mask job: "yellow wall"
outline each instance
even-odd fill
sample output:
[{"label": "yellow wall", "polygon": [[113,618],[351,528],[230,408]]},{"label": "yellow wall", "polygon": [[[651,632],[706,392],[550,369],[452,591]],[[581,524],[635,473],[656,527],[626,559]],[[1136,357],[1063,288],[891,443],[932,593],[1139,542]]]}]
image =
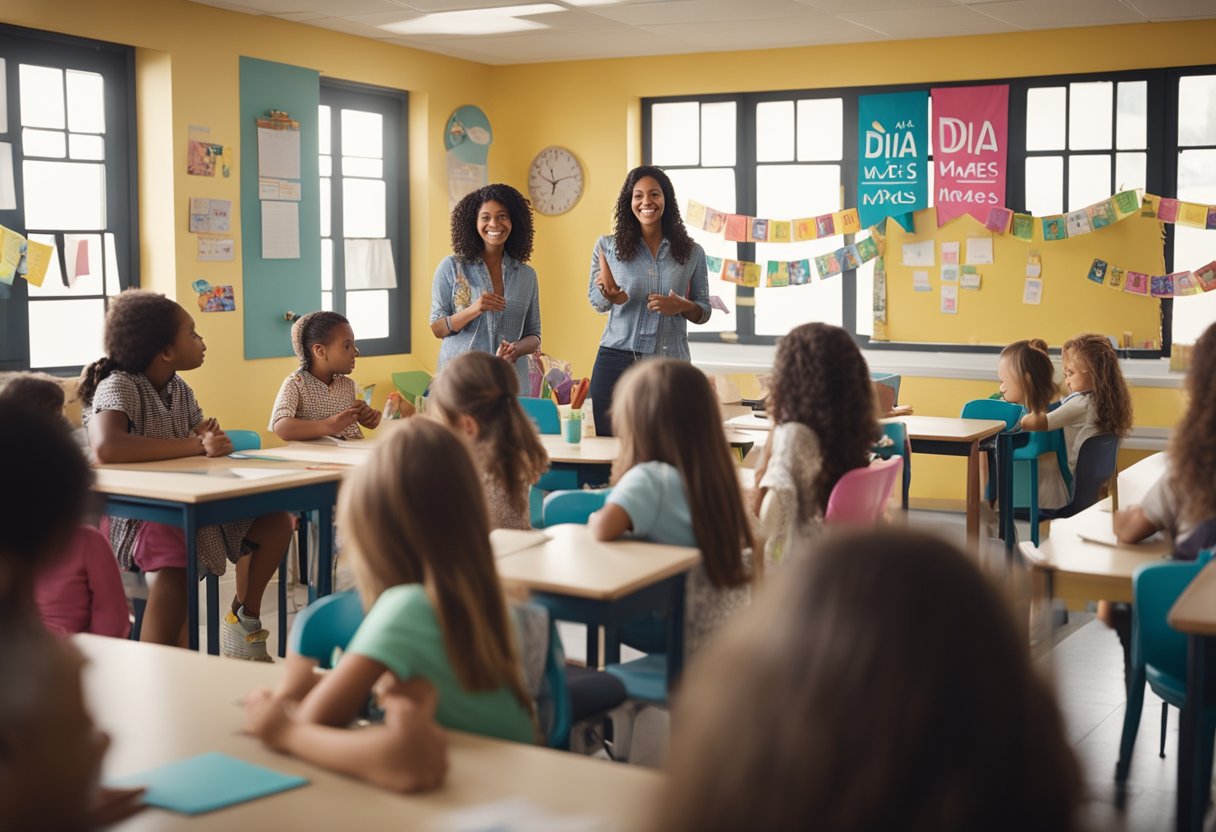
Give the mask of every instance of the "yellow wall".
[{"label": "yellow wall", "polygon": [[[495,67],[457,60],[266,17],[243,15],[179,0],[6,0],[0,14],[4,22],[136,46],[143,283],[189,300],[189,283],[198,277],[235,285],[241,298],[240,255],[233,264],[197,263],[194,236],[186,232],[189,196],[233,199],[233,223],[238,228],[238,56],[245,55],[319,69],[323,75],[410,91],[412,355],[362,359],[357,376],[362,383],[377,382],[382,399],[392,370],[433,367],[439,346],[427,330],[430,278],[437,262],[448,251],[446,177],[440,130],[454,107],[471,102],[487,110],[496,135],[489,156],[490,178],[526,189],[526,169],[534,154],[547,144],[563,144],[581,157],[588,177],[584,197],[571,213],[556,218],[538,217],[535,264],[540,275],[546,351],[573,361],[577,373],[589,373],[603,322],[584,301],[589,253],[596,236],[610,231],[612,205],[626,169],[640,162],[640,99],[646,96],[975,79],[978,68],[1023,75],[1104,71],[1171,65],[1178,55],[1202,56],[1216,33],[1216,21],[1093,28],[930,40]],[[209,348],[209,364],[189,378],[205,407],[231,426],[262,427],[279,381],[293,366],[288,358],[245,362],[239,316],[198,315]],[[209,125],[213,140],[233,149],[231,179],[188,177],[184,171],[188,125]],[[929,383],[923,391],[909,378],[907,399],[922,413],[952,413],[971,394],[946,382]],[[1176,391],[1136,391],[1155,402],[1151,424],[1172,424]]]}]

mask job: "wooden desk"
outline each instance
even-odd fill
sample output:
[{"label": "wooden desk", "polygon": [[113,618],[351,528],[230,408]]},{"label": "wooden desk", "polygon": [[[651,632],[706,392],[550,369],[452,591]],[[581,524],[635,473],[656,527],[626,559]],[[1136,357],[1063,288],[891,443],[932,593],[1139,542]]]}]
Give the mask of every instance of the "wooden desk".
[{"label": "wooden desk", "polygon": [[610,466],[618,454],[620,443],[616,437],[593,437],[583,438],[579,444],[569,444],[558,434],[541,434],[539,438],[550,458],[551,462],[574,465],[593,465]]},{"label": "wooden desk", "polygon": [[[319,596],[332,592],[332,513],[342,472],[337,470],[309,470],[305,463],[197,457],[152,462],[96,466],[94,490],[106,499],[102,513],[177,526],[184,530],[187,549],[188,632],[190,649],[198,649],[198,597],[197,530],[204,526],[257,516],[276,511],[318,511],[320,515],[319,537],[320,560],[316,585]],[[218,579],[214,576],[207,576],[207,631],[208,653],[219,652],[219,616]],[[233,472],[242,469],[270,476],[243,480]],[[280,614],[280,635],[285,638],[285,618]],[[280,586],[280,602],[286,589]]]},{"label": "wooden desk", "polygon": [[1188,639],[1187,697],[1181,716],[1177,782],[1176,829],[1182,832],[1197,832],[1202,829],[1210,783],[1204,783],[1198,776],[1202,705],[1210,695],[1207,669],[1216,658],[1216,571],[1210,563],[1192,581],[1175,603],[1168,616],[1168,623],[1175,629],[1186,634]]},{"label": "wooden desk", "polygon": [[[339,445],[322,441],[291,442],[282,446],[247,452],[251,455],[297,462],[325,464],[357,465],[364,461],[377,445],[375,439],[366,439]],[[261,464],[269,465],[273,463],[265,462]]]},{"label": "wooden desk", "polygon": [[[1073,517],[1052,521],[1049,536],[1036,547],[1030,542],[1020,543],[1020,550],[1032,567],[1047,575],[1049,594],[1067,601],[1082,602],[1100,599],[1125,602],[1132,601],[1131,576],[1138,567],[1167,558],[1171,550],[1171,544],[1163,539],[1137,544],[1114,544],[1111,513],[1097,503]],[[1110,545],[1081,538],[1082,534],[1095,539],[1110,539]]]},{"label": "wooden desk", "polygon": [[453,809],[521,797],[551,812],[599,816],[620,830],[644,828],[651,819],[665,779],[657,772],[639,767],[613,764],[563,752],[450,732],[450,767],[446,784],[435,793],[413,796],[396,795],[273,752],[256,740],[240,733],[244,711],[237,703],[251,688],[276,686],[282,668],[209,656],[172,648],[86,635],[73,637],[74,644],[91,660],[85,671],[86,699],[97,723],[114,738],[105,762],[104,776],[112,778],[136,773],[201,752],[218,751],[258,765],[309,778],[309,786],[192,818],[152,808],[113,828],[122,832],[219,829],[239,830],[314,829],[426,829]]},{"label": "wooden desk", "polygon": [[598,626],[606,629],[604,660],[608,665],[620,661],[616,628],[653,612],[669,614],[668,662],[669,684],[682,672],[684,649],[684,594],[686,573],[700,562],[700,552],[694,548],[664,545],[632,540],[596,542],[587,526],[570,524],[546,527],[544,540],[535,545],[495,559],[502,580],[529,589],[537,601],[545,605],[555,619],[587,623],[587,663],[590,668],[598,665],[599,651]]}]

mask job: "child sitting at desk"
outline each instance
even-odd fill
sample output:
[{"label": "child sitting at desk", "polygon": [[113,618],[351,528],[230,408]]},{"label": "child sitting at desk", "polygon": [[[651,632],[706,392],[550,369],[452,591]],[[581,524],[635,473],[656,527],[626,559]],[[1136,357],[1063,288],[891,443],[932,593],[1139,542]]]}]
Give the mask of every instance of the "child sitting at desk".
[{"label": "child sitting at desk", "polygon": [[481,351],[470,351],[453,358],[435,378],[429,400],[444,421],[468,438],[480,470],[492,528],[530,529],[529,491],[549,466],[548,455],[537,437],[536,430],[518,402],[519,384],[514,368],[500,358]]},{"label": "child sitting at desk", "polygon": [[[603,509],[591,515],[588,524],[596,540],[614,540],[628,533],[653,542],[700,548],[702,563],[689,574],[686,586],[686,650],[690,654],[738,608],[750,600],[751,574],[743,552],[756,549],[715,396],[706,376],[689,362],[658,358],[636,364],[625,372],[614,391],[611,414],[614,434],[620,438],[620,450],[612,468],[613,489]],[[645,652],[664,652],[663,624],[656,619],[644,619],[622,628],[621,641]]]},{"label": "child sitting at desk", "polygon": [[758,533],[764,540],[765,564],[778,563],[799,538],[809,538],[820,530],[831,490],[846,472],[869,465],[872,446],[880,435],[873,387],[865,360],[851,336],[840,327],[812,322],[795,328],[778,343],[767,406],[775,425],[756,471],[755,512],[759,519]]},{"label": "child sitting at desk", "polygon": [[[109,542],[97,529],[82,524],[77,526],[71,540],[57,559],[39,571],[36,586],[36,600],[44,625],[53,632],[63,635],[82,632],[125,638],[130,630],[129,611],[119,570]],[[24,374],[13,378],[0,389],[0,405],[25,403],[41,412],[49,423],[69,428],[63,413],[65,398],[63,387],[53,379],[33,374]]]},{"label": "child sitting at desk", "polygon": [[[232,452],[232,444],[215,419],[205,419],[189,385],[178,374],[202,366],[206,347],[186,309],[160,294],[130,289],[110,301],[105,323],[105,356],[85,368],[80,385],[83,415],[97,460],[101,464],[142,462],[204,455],[216,458]],[[196,541],[201,574],[224,575],[228,561],[238,564],[235,596],[221,623],[221,648],[225,656],[270,662],[264,643],[270,632],[262,628],[259,616],[262,596],[285,551],[293,529],[289,515],[281,512],[200,528]],[[149,575],[149,594],[141,631],[143,641],[184,646],[187,642],[186,543],[182,529],[154,522],[115,517],[102,520],[121,568],[130,570],[134,565]]]},{"label": "child sitting at desk", "polygon": [[364,438],[359,425],[372,429],[380,425],[381,413],[356,396],[355,384],[348,376],[353,372],[359,352],[355,344],[353,329],[345,317],[333,311],[317,311],[302,316],[292,325],[291,336],[293,349],[300,361],[300,367],[285,379],[274,402],[269,428],[284,441],[315,439],[328,436],[355,439]]},{"label": "child sitting at desk", "polygon": [[87,464],[69,435],[65,421],[48,419],[45,413],[29,403],[0,399],[0,458],[22,476],[6,478],[0,492],[0,646],[0,830],[52,829],[81,830],[124,819],[140,809],[140,789],[98,790],[102,759],[110,739],[96,728],[84,704],[81,682],[82,657],[70,643],[51,636],[41,625],[34,597],[35,577],[64,549],[82,520],[90,476]]},{"label": "child sitting at desk", "polygon": [[[261,692],[249,699],[247,729],[274,747],[315,763],[392,789],[411,790],[439,784],[443,777],[442,733],[427,727],[432,714],[445,727],[525,743],[536,740],[531,697],[527,694],[489,539],[489,525],[476,467],[463,441],[444,424],[417,417],[391,433],[369,460],[353,470],[340,491],[338,519],[367,614],[335,668],[323,676],[315,673],[313,661],[291,653],[276,700]],[[358,716],[373,689],[380,694],[386,713],[385,725],[354,732],[341,730]]]},{"label": "child sitting at desk", "polygon": [[726,628],[688,670],[673,710],[669,789],[651,829],[666,832],[817,830],[932,830],[936,832],[1070,832],[1077,829],[1084,784],[1050,689],[1034,673],[1026,643],[998,591],[973,564],[974,558],[930,535],[896,529],[819,537],[785,569],[769,595]]}]

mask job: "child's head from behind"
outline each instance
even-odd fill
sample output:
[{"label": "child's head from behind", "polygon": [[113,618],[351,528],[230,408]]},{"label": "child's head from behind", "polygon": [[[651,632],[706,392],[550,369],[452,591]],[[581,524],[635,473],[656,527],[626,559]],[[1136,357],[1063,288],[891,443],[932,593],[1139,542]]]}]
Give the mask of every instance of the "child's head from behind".
[{"label": "child's head from behind", "polygon": [[69,541],[83,513],[91,476],[86,460],[70,437],[65,419],[52,417],[43,409],[32,403],[0,397],[0,455],[7,471],[20,473],[6,478],[0,486],[0,609],[10,606],[25,608],[33,603],[32,587],[35,573]]},{"label": "child's head from behind", "polygon": [[6,379],[0,379],[0,407],[7,403],[26,403],[49,416],[62,416],[66,400],[66,396],[63,386],[51,376],[40,373],[20,373]]},{"label": "child's head from behind", "polygon": [[797,326],[779,341],[769,384],[768,411],[775,423],[797,422],[806,425],[816,434],[823,458],[823,469],[816,502],[824,504],[832,486],[848,471],[868,464],[870,451],[879,434],[874,391],[865,359],[850,335],[839,327],[821,323],[812,323]]},{"label": "child's head from behind", "polygon": [[1055,398],[1054,368],[1050,359],[1046,342],[1041,339],[1015,341],[1003,349],[998,360],[998,374],[1001,394],[1006,401],[1024,405],[1031,413],[1044,413]]},{"label": "child's head from behind", "polygon": [[110,301],[106,316],[104,338],[105,357],[85,367],[80,384],[81,399],[87,404],[91,401],[98,383],[115,370],[136,374],[146,373],[157,365],[174,372],[192,370],[202,365],[206,348],[202,338],[197,333],[192,317],[180,305],[161,294],[143,290],[128,290]]},{"label": "child's head from behind", "polygon": [[926,534],[891,530],[823,537],[793,565],[773,593],[726,629],[689,672],[677,710],[670,797],[657,829],[678,830],[752,829],[761,832],[792,828],[959,830],[1070,830],[1083,784],[1049,689],[1034,675],[1027,648],[1002,597],[959,549]]},{"label": "child's head from behind", "polygon": [[515,652],[489,540],[489,521],[477,469],[463,440],[447,427],[431,419],[419,418],[405,420],[379,441],[374,453],[345,480],[339,495],[338,518],[343,545],[350,547],[357,584],[365,607],[370,608],[384,591],[397,585],[424,584],[445,634],[447,654],[464,688],[474,690],[494,689],[506,683],[526,703],[515,660]]},{"label": "child's head from behind", "polygon": [[548,466],[548,457],[538,439],[535,428],[518,402],[519,382],[514,368],[505,360],[481,351],[468,351],[447,364],[435,379],[428,400],[447,424],[470,438],[479,450],[478,460],[483,470],[506,488],[511,489],[521,483],[534,483]]},{"label": "child's head from behind", "polygon": [[1187,373],[1186,388],[1188,394],[1187,409],[1170,437],[1170,463],[1173,470],[1174,491],[1181,504],[1180,516],[1192,523],[1200,523],[1216,516],[1216,489],[1212,489],[1212,471],[1216,469],[1216,323],[1207,328],[1192,348],[1190,368]]},{"label": "child's head from behind", "polygon": [[1132,424],[1132,406],[1130,393],[1120,367],[1118,356],[1109,338],[1101,334],[1087,333],[1065,341],[1062,351],[1065,383],[1071,393],[1091,393],[1100,432],[1124,436],[1130,431]]},{"label": "child's head from behind", "polygon": [[338,374],[347,375],[353,372],[359,352],[356,346],[353,330],[347,318],[338,313],[330,311],[317,311],[302,316],[292,325],[291,336],[293,350],[298,358],[302,369],[319,374]]},{"label": "child's head from behind", "polygon": [[718,587],[735,586],[747,581],[740,550],[754,546],[754,540],[744,511],[735,467],[722,425],[718,402],[707,376],[689,362],[666,359],[650,359],[634,365],[621,378],[613,394],[611,417],[613,430],[620,440],[620,451],[613,465],[613,483],[637,464],[655,461],[673,465],[683,477],[694,530],[711,583]]}]

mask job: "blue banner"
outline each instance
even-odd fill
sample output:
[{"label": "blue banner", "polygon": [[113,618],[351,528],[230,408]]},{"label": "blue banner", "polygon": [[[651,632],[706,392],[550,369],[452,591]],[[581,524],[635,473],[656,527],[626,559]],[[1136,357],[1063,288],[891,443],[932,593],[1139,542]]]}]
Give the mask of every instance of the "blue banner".
[{"label": "blue banner", "polygon": [[928,90],[902,93],[863,96],[859,98],[858,148],[858,208],[861,227],[868,228],[890,216],[909,232],[914,231],[912,212],[928,207],[927,172]]}]

